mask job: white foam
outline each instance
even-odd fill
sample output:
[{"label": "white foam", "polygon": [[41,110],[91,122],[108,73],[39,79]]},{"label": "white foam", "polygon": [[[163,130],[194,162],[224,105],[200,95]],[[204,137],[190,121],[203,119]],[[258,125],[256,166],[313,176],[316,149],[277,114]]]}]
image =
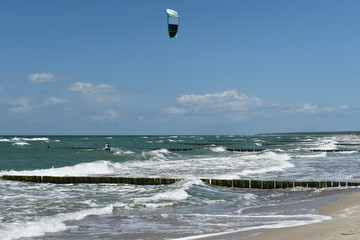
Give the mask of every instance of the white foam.
[{"label": "white foam", "polygon": [[177,204],[176,202],[165,202],[161,203],[146,203],[142,204],[145,208],[152,209],[160,208],[169,207],[173,206]]},{"label": "white foam", "polygon": [[225,147],[220,146],[218,147],[214,147],[210,149],[214,152],[218,152],[218,153],[222,152],[226,152],[227,151]]},{"label": "white foam", "polygon": [[155,201],[169,200],[172,201],[179,201],[187,199],[189,196],[185,189],[181,188],[182,189],[176,189],[168,191],[163,193],[159,193],[149,198],[148,198],[144,200]]},{"label": "white foam", "polygon": [[143,152],[143,156],[146,158],[148,158],[152,161],[167,161],[166,155],[171,154],[169,153],[171,152],[166,149],[158,149],[160,150],[155,150],[148,152]]},{"label": "white foam", "polygon": [[13,143],[13,145],[17,145],[21,146],[30,145],[29,143],[25,142],[17,142]]},{"label": "white foam", "polygon": [[188,237],[176,238],[178,240],[189,240],[206,238],[219,236],[236,233],[255,230],[264,229],[272,229],[290,227],[298,226],[316,223],[321,222],[327,220],[331,220],[332,218],[328,216],[306,214],[308,215],[301,215],[303,216],[312,218],[309,220],[292,220],[286,219],[277,223],[251,227],[247,227],[236,230],[222,232],[205,234],[197,235]]},{"label": "white foam", "polygon": [[353,211],[359,207],[355,206],[353,207],[344,209],[340,214],[338,214],[336,215],[342,218],[344,218],[349,217],[347,216],[353,213],[355,212]]},{"label": "white foam", "polygon": [[[282,214],[258,215],[252,215],[240,214],[236,215],[218,214],[193,214],[189,213],[187,214],[176,214],[176,216],[187,216],[187,217],[191,216],[205,218],[203,217],[212,218],[227,218],[232,219],[230,218],[245,219],[275,219],[279,219],[281,218],[282,220],[293,219],[297,220],[306,218],[311,219],[322,220],[322,219],[326,220],[330,220],[333,218],[329,216],[318,215],[314,214],[302,214],[286,215]],[[351,209],[345,209],[344,212],[346,214],[352,214]]]},{"label": "white foam", "polygon": [[49,138],[45,137],[28,138],[15,137],[14,137],[10,140],[14,142],[21,141],[49,141]]},{"label": "white foam", "polygon": [[294,157],[299,158],[322,158],[327,156],[327,153],[326,152],[322,152],[317,154],[301,155],[297,155]]},{"label": "white foam", "polygon": [[0,142],[11,142],[10,139],[0,139]]},{"label": "white foam", "polygon": [[36,138],[20,138],[21,140],[28,141],[49,141],[49,138],[45,137],[38,137]]},{"label": "white foam", "polygon": [[165,192],[157,193],[155,195],[147,197],[143,197],[139,199],[136,199],[135,202],[140,203],[156,202],[165,201],[174,201],[176,202],[184,200],[188,198],[189,196],[190,195],[186,192],[191,186],[196,185],[204,185],[204,184],[201,180],[197,179],[191,179],[193,180],[188,180],[179,182],[173,185],[172,185],[170,189],[166,188],[167,189]]},{"label": "white foam", "polygon": [[112,148],[113,153],[117,155],[130,155],[135,153],[131,151],[123,151],[122,149],[116,148]]},{"label": "white foam", "polygon": [[24,138],[18,137],[14,137],[10,139],[3,138],[5,139],[0,139],[0,142],[9,142],[13,143],[13,145],[23,146],[27,145],[31,145],[26,141],[44,141],[48,142],[49,140],[49,138],[45,137],[26,138]]},{"label": "white foam", "polygon": [[333,150],[337,149],[336,142],[337,144],[336,138],[334,137],[323,137],[325,138],[320,138],[318,142],[316,142],[317,147],[312,147],[312,149],[327,150]]},{"label": "white foam", "polygon": [[295,166],[294,165],[290,163],[286,162],[285,161],[282,165],[278,166],[273,166],[265,168],[250,170],[245,170],[241,172],[241,175],[261,174],[269,172],[279,172],[283,171],[287,168],[291,168]]},{"label": "white foam", "polygon": [[345,154],[351,154],[358,153],[358,151],[356,150],[352,151],[350,151],[338,152],[336,153]]},{"label": "white foam", "polygon": [[61,213],[54,216],[48,216],[37,219],[33,221],[29,221],[25,222],[21,221],[10,223],[4,224],[0,232],[1,239],[6,240],[11,240],[18,239],[26,237],[31,237],[42,236],[49,232],[58,232],[66,230],[67,228],[63,222],[73,220],[79,220],[84,218],[90,215],[96,215],[111,214],[114,206],[110,205],[102,208],[97,208],[82,210],[77,212],[67,213]]},{"label": "white foam", "polygon": [[284,153],[280,154],[275,153],[273,152],[268,151],[261,154],[244,156],[245,159],[251,160],[251,163],[249,160],[247,163],[246,169],[240,172],[240,176],[241,175],[262,174],[270,172],[280,172],[285,170],[286,169],[294,167],[295,166],[291,163],[287,161],[291,159],[290,155]]},{"label": "white foam", "polygon": [[243,195],[243,199],[246,200],[255,200],[259,197],[257,195],[250,193],[246,193]]},{"label": "white foam", "polygon": [[[164,177],[168,176],[187,179],[191,177],[204,178],[217,178],[221,179],[228,178],[235,178],[244,177],[244,174],[256,174],[257,172],[262,173],[272,171],[283,171],[294,166],[289,160],[291,160],[290,154],[282,153],[266,152],[254,153],[221,152],[221,156],[209,153],[209,155],[195,155],[189,156],[182,154],[175,154],[164,149],[151,151],[144,151],[142,154],[146,161],[127,161],[122,164],[122,174],[131,175],[131,176]],[[244,171],[246,170],[251,170],[251,172]]]},{"label": "white foam", "polygon": [[7,171],[1,171],[0,173],[3,175],[7,174],[14,175],[28,175],[51,176],[78,176],[99,175],[101,174],[106,175],[113,174],[121,170],[121,164],[117,163],[112,163],[108,161],[102,160],[88,163],[81,163],[73,166],[69,166],[57,168],[43,169],[34,170],[14,171],[15,170]]}]

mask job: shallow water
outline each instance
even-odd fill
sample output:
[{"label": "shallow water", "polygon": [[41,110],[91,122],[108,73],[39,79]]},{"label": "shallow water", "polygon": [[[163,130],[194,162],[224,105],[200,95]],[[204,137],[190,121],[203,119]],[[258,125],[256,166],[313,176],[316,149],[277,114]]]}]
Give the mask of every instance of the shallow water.
[{"label": "shallow water", "polygon": [[[0,136],[0,164],[1,174],[72,176],[170,177],[185,179],[173,185],[143,186],[120,184],[77,184],[62,185],[29,183],[0,180],[0,203],[1,217],[0,234],[3,239],[178,239],[195,239],[201,236],[213,236],[227,232],[244,232],[244,236],[264,229],[322,221],[328,218],[320,215],[313,209],[320,204],[352,191],[358,191],[358,188],[309,189],[301,188],[268,190],[226,188],[210,186],[203,183],[199,178],[242,179],[284,180],[359,181],[359,161],[360,137],[351,135],[337,136],[152,136]],[[342,152],[312,152],[308,149],[345,149],[354,151]],[[229,151],[226,149],[265,149],[260,152],[243,152]],[[103,151],[106,141],[111,143],[113,153]]]}]

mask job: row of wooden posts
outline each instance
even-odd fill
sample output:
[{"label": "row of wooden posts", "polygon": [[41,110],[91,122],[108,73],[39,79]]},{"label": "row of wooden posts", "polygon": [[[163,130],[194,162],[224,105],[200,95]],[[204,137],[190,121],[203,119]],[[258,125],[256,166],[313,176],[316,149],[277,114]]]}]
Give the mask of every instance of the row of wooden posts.
[{"label": "row of wooden posts", "polygon": [[[313,152],[350,152],[355,151],[360,152],[360,150],[356,149],[308,149],[308,151]],[[226,148],[226,151],[237,152],[261,152],[267,150],[263,148],[253,148],[249,149],[241,148]],[[47,146],[47,148],[62,149],[73,149],[77,150],[81,149],[88,150],[101,150],[105,148],[101,148],[81,147],[57,147]],[[196,150],[196,148],[169,148],[166,150],[171,151],[187,151]],[[202,145],[206,146],[210,145],[214,145],[215,144],[205,143],[195,143],[191,144],[187,143],[186,145]],[[262,145],[275,146],[280,146],[285,145],[287,144],[279,143],[273,143],[269,144],[264,144]],[[140,149],[155,150],[159,150],[162,148],[137,148]]]},{"label": "row of wooden posts", "polygon": [[[121,177],[114,177],[76,176],[39,176],[17,175],[3,175],[2,178],[6,180],[42,183],[67,184],[97,184],[101,183],[122,184],[147,185],[163,185],[172,184],[183,180],[185,179],[165,178],[143,178]],[[353,187],[360,186],[360,182],[325,181],[268,181],[256,180],[228,179],[213,179],[203,178],[202,181],[208,184],[222,187],[243,188],[268,189],[279,189],[299,187],[312,188],[346,187]]]}]

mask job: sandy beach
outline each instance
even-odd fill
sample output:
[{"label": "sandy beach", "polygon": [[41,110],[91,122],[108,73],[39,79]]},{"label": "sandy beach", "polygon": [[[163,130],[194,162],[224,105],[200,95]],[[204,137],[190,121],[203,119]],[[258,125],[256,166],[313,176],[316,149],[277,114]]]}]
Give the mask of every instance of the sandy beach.
[{"label": "sandy beach", "polygon": [[360,193],[354,193],[356,194],[345,195],[337,202],[321,207],[317,209],[322,215],[331,216],[332,220],[327,220],[319,223],[295,227],[291,227],[271,230],[253,237],[248,238],[245,240],[267,240],[271,239],[282,240],[301,240],[305,239],[318,240],[351,240],[360,239]]}]

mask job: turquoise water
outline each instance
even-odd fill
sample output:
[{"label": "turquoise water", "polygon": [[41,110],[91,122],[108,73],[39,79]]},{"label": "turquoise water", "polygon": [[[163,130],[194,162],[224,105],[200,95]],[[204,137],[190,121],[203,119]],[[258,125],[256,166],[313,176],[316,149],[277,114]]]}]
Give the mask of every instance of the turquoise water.
[{"label": "turquoise water", "polygon": [[[210,186],[203,183],[199,178],[281,180],[359,181],[360,160],[359,162],[360,137],[353,135],[340,135],[336,136],[4,136],[0,137],[0,174],[71,176],[117,176],[140,177],[168,177],[185,179],[177,184],[162,186],[140,186],[121,184],[77,184],[64,185],[29,183],[0,180],[0,235],[4,239],[194,239],[210,236],[221,238],[222,234],[230,232],[239,232],[243,237],[272,228],[304,224],[326,220],[329,217],[319,215],[314,209],[318,205],[343,194],[359,190],[355,188],[311,189],[302,188],[269,190],[237,189]],[[348,152],[312,152],[311,149],[344,149]],[[231,149],[260,149],[264,151],[256,152],[246,152],[228,151]],[[111,143],[112,153],[103,150],[106,142]]]}]

